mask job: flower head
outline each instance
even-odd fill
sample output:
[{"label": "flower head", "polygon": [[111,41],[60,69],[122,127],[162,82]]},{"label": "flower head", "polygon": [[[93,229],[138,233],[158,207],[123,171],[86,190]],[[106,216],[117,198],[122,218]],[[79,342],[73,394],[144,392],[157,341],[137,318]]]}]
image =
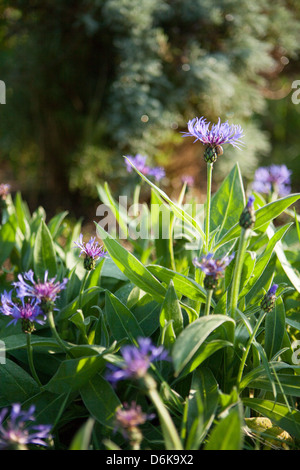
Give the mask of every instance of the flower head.
[{"label": "flower head", "polygon": [[125,438],[134,441],[139,441],[143,438],[138,428],[139,426],[143,424],[148,420],[154,418],[154,414],[149,415],[143,412],[141,407],[134,402],[132,402],[130,407],[126,402],[123,407],[119,407],[116,412],[116,428],[120,430]]},{"label": "flower head", "polygon": [[32,444],[36,445],[47,446],[46,440],[50,438],[50,434],[51,426],[47,425],[36,425],[28,424],[35,421],[34,415],[35,409],[34,405],[31,406],[28,411],[22,411],[20,404],[13,404],[10,414],[8,408],[3,408],[0,413],[0,449],[18,449],[27,450],[26,446]]},{"label": "flower head", "polygon": [[196,268],[200,268],[206,275],[204,282],[205,287],[208,289],[214,289],[218,282],[219,278],[223,277],[226,268],[235,256],[233,253],[229,256],[224,256],[223,258],[215,259],[214,260],[213,255],[214,254],[210,253],[199,261],[196,257],[193,262],[193,263]]},{"label": "flower head", "polygon": [[154,346],[149,338],[139,338],[138,343],[139,347],[128,345],[120,349],[123,357],[124,363],[119,367],[112,365],[108,365],[112,372],[107,375],[107,379],[114,384],[120,380],[131,379],[137,379],[145,377],[146,374],[152,362],[160,360],[167,360],[167,353],[162,346],[158,347]]},{"label": "flower head", "polygon": [[25,333],[30,333],[35,330],[34,323],[45,324],[46,316],[41,308],[38,300],[34,298],[29,300],[25,302],[24,297],[23,297],[17,302],[12,302],[12,291],[8,292],[5,291],[1,296],[1,305],[0,310],[4,315],[12,317],[12,320],[7,325],[16,324],[20,320],[22,324],[22,328]]},{"label": "flower head", "polygon": [[79,240],[73,243],[81,249],[79,256],[83,254],[87,255],[85,257],[84,266],[86,270],[91,270],[95,268],[95,262],[100,258],[106,257],[107,253],[104,249],[102,245],[101,245],[96,241],[96,237],[92,237],[87,243],[83,242],[83,236],[84,235],[80,234]]},{"label": "flower head", "polygon": [[275,165],[275,164],[268,167],[261,167],[257,169],[254,176],[254,180],[252,186],[253,190],[261,193],[268,194],[275,192],[280,196],[285,196],[291,193],[291,179],[290,179],[292,172],[284,165]]},{"label": "flower head", "polygon": [[161,179],[165,177],[165,170],[161,167],[154,167],[152,168],[146,164],[147,156],[143,156],[143,155],[138,154],[134,157],[128,155],[125,161],[126,166],[129,173],[131,173],[133,168],[132,167],[130,163],[130,162],[136,167],[139,172],[146,176],[153,176],[156,181],[160,181]]},{"label": "flower head", "polygon": [[55,277],[48,280],[48,271],[45,272],[44,279],[43,281],[39,280],[36,282],[34,279],[34,273],[31,269],[22,276],[20,273],[18,276],[18,281],[12,284],[16,287],[18,297],[22,298],[27,297],[32,297],[36,299],[43,307],[47,305],[53,307],[54,303],[62,289],[65,289],[68,279],[66,278],[61,282],[57,281]]},{"label": "flower head", "polygon": [[3,183],[1,184],[0,185],[0,199],[2,199],[4,201],[7,197],[8,193],[9,194],[11,187],[9,184],[5,184]]},{"label": "flower head", "polygon": [[244,133],[240,125],[230,125],[227,120],[225,123],[221,123],[220,117],[217,124],[212,124],[206,121],[205,117],[198,118],[196,117],[188,122],[188,132],[183,133],[184,137],[192,136],[195,137],[195,141],[199,141],[206,146],[206,149],[204,157],[206,162],[214,163],[218,157],[223,153],[222,145],[226,144],[230,144],[234,147],[240,148],[240,145],[243,145],[242,138]]},{"label": "flower head", "polygon": [[194,180],[193,176],[187,175],[183,175],[181,179],[182,183],[184,183],[188,186],[193,186],[194,184]]}]

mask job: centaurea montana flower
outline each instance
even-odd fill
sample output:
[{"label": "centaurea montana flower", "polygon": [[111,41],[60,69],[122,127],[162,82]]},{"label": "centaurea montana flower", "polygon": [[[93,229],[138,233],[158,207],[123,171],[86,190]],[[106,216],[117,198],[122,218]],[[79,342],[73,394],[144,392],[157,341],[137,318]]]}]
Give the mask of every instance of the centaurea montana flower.
[{"label": "centaurea montana flower", "polygon": [[34,298],[27,301],[25,301],[24,297],[21,297],[17,303],[12,300],[12,291],[8,292],[5,291],[1,296],[1,305],[0,310],[2,314],[12,317],[12,319],[7,326],[11,324],[15,325],[20,319],[22,326],[22,330],[26,333],[32,333],[35,329],[34,323],[37,323],[43,325],[46,320],[45,314],[41,308],[38,300]]},{"label": "centaurea montana flower", "polygon": [[84,267],[88,271],[95,269],[96,261],[100,258],[106,257],[108,254],[104,249],[102,245],[101,245],[96,241],[96,237],[91,237],[88,243],[83,242],[83,236],[81,233],[78,240],[74,242],[76,246],[80,248],[80,252],[79,257],[81,254],[85,254]]},{"label": "centaurea montana flower", "polygon": [[120,380],[133,379],[140,379],[145,377],[152,362],[169,359],[167,353],[162,346],[157,347],[153,345],[151,340],[148,338],[138,338],[138,343],[139,347],[130,345],[124,346],[121,350],[124,362],[118,367],[111,364],[108,365],[112,372],[107,374],[106,378],[114,385]]},{"label": "centaurea montana flower", "polygon": [[191,186],[191,188],[194,184],[194,180],[193,176],[189,175],[183,175],[181,178],[182,183],[184,183],[188,186]]},{"label": "centaurea montana flower", "polygon": [[223,154],[223,150],[222,145],[229,144],[236,148],[240,149],[240,145],[243,145],[242,139],[243,135],[243,131],[240,125],[231,125],[227,122],[221,123],[220,117],[217,124],[212,124],[211,129],[210,127],[211,123],[206,121],[205,117],[197,118],[188,121],[188,132],[183,133],[184,137],[194,136],[196,141],[200,141],[206,148],[204,155],[205,162],[214,163],[219,156]]},{"label": "centaurea montana flower", "polygon": [[124,437],[125,438],[130,440],[132,444],[136,443],[140,443],[142,439],[142,435],[139,430],[139,426],[143,424],[148,420],[153,419],[155,415],[153,414],[147,414],[143,412],[141,406],[136,404],[136,402],[132,402],[130,407],[126,402],[124,406],[117,409],[115,418],[116,428],[120,430]]},{"label": "centaurea montana flower", "polygon": [[152,168],[146,164],[147,158],[148,157],[140,154],[137,154],[135,157],[131,156],[127,156],[125,161],[126,167],[128,172],[131,173],[133,169],[130,163],[131,162],[136,168],[139,172],[146,176],[153,176],[154,178],[157,182],[161,180],[161,179],[165,177],[165,172],[164,168],[160,167],[154,167]]},{"label": "centaurea montana flower", "polygon": [[291,193],[291,176],[292,172],[284,165],[276,165],[274,164],[268,167],[261,167],[257,169],[254,176],[254,180],[252,184],[252,190],[265,194],[270,194],[274,192],[283,197]]},{"label": "centaurea montana flower", "polygon": [[9,184],[3,183],[1,184],[0,185],[0,199],[4,201],[7,197],[10,191],[11,187]]},{"label": "centaurea montana flower", "polygon": [[38,280],[37,283],[34,279],[34,273],[31,269],[22,276],[20,273],[18,276],[18,281],[13,283],[17,290],[17,294],[19,298],[28,297],[32,297],[37,299],[41,305],[41,308],[46,312],[54,308],[54,303],[62,289],[65,289],[68,281],[66,277],[61,283],[55,277],[48,280],[48,271],[45,271],[44,277],[44,281]]},{"label": "centaurea montana flower", "polygon": [[20,404],[16,403],[12,405],[10,413],[8,408],[3,408],[0,413],[0,450],[14,450],[12,449],[21,450],[27,450],[27,445],[34,445],[45,446],[49,445],[45,441],[51,437],[50,435],[51,425],[34,425],[30,423],[36,421],[34,416],[35,408],[34,404],[26,411],[22,411]]},{"label": "centaurea montana flower", "polygon": [[224,273],[226,268],[235,256],[234,254],[217,259],[214,259],[212,253],[208,253],[207,255],[203,257],[200,261],[196,257],[193,262],[195,267],[201,269],[204,273],[206,275],[204,281],[204,285],[206,289],[215,289],[217,285],[220,278],[224,276]]}]

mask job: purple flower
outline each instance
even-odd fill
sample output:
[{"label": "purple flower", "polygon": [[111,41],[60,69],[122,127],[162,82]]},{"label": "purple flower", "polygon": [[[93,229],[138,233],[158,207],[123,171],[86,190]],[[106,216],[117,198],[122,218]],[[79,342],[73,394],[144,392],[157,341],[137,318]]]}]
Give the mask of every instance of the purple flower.
[{"label": "purple flower", "polygon": [[23,331],[27,333],[31,333],[34,329],[34,323],[44,324],[46,319],[44,312],[43,312],[37,299],[30,299],[30,301],[25,302],[23,296],[18,303],[12,301],[12,291],[8,292],[5,291],[1,296],[1,305],[0,310],[4,315],[12,317],[12,320],[7,325],[13,324],[15,325],[21,319]]},{"label": "purple flower", "polygon": [[187,186],[193,186],[194,184],[194,178],[192,176],[188,175],[183,175],[181,179],[182,183],[186,183]]},{"label": "purple flower", "polygon": [[131,156],[127,156],[127,160],[125,160],[126,168],[127,166],[127,171],[130,173],[133,169],[129,161],[133,163],[133,164],[137,169],[137,170],[146,175],[149,173],[149,169],[150,169],[146,164],[147,156],[144,156],[138,153],[135,157]]},{"label": "purple flower", "polygon": [[0,184],[0,199],[5,200],[10,191],[11,186],[9,184],[5,184],[4,183]]},{"label": "purple flower", "polygon": [[292,172],[284,165],[272,165],[268,167],[261,167],[257,169],[254,176],[254,180],[252,186],[253,190],[261,193],[268,194],[275,192],[280,196],[285,196],[291,193],[291,179],[290,179]]},{"label": "purple flower", "polygon": [[197,118],[197,117],[188,122],[188,132],[184,133],[183,137],[193,136],[195,137],[195,141],[199,140],[202,144],[214,147],[220,146],[224,144],[230,144],[235,147],[240,148],[238,147],[244,143],[240,140],[243,136],[243,131],[240,125],[229,125],[228,121],[222,124],[220,118],[218,119],[218,123],[212,125],[210,130],[210,124],[212,123],[206,121],[205,117]]},{"label": "purple flower", "polygon": [[156,181],[160,181],[161,179],[165,177],[165,170],[161,167],[154,167],[152,168],[147,165],[146,164],[147,156],[143,156],[143,155],[138,154],[134,157],[130,156],[127,156],[127,160],[125,160],[126,165],[127,169],[128,172],[132,172],[132,167],[130,163],[131,162],[136,168],[139,172],[146,176],[152,176],[154,177]]},{"label": "purple flower", "polygon": [[0,413],[0,450],[9,449],[18,449],[26,450],[26,446],[31,444],[43,446],[47,446],[45,440],[51,438],[50,434],[51,426],[47,425],[36,425],[28,424],[35,421],[34,415],[35,409],[34,405],[31,406],[28,411],[22,411],[20,404],[12,404],[12,408],[10,414],[8,408],[3,408]]},{"label": "purple flower", "polygon": [[132,402],[130,407],[125,403],[123,407],[119,407],[116,412],[116,428],[120,429],[125,439],[131,439],[135,436],[139,436],[138,431],[138,426],[142,425],[148,420],[153,419],[155,415],[153,414],[147,414],[143,412],[141,407],[134,402]]},{"label": "purple flower", "polygon": [[164,168],[160,167],[149,168],[148,174],[151,176],[153,176],[156,181],[159,181],[165,177],[165,172]]},{"label": "purple flower", "polygon": [[108,367],[113,371],[105,376],[112,384],[116,384],[119,380],[144,378],[152,362],[160,360],[167,360],[167,353],[162,346],[158,347],[154,346],[149,338],[139,338],[138,341],[139,347],[128,345],[120,349],[123,357],[124,363],[119,367],[109,364]]},{"label": "purple flower", "polygon": [[19,298],[28,297],[32,297],[36,298],[40,302],[54,302],[58,296],[61,290],[65,289],[68,279],[66,278],[61,282],[57,281],[55,277],[48,280],[48,271],[45,272],[44,279],[43,281],[39,280],[35,283],[34,277],[34,273],[31,269],[22,276],[20,273],[18,276],[18,281],[12,284],[17,288],[17,294]]},{"label": "purple flower", "polygon": [[219,259],[214,259],[212,253],[209,253],[207,256],[203,257],[200,262],[196,257],[193,262],[193,263],[196,268],[200,268],[207,276],[212,276],[216,278],[222,277],[225,271],[225,269],[233,259],[235,255],[233,254],[229,256],[225,256]]},{"label": "purple flower", "polygon": [[85,270],[91,270],[95,268],[95,262],[100,258],[106,257],[108,253],[104,250],[103,246],[96,241],[96,237],[92,237],[87,243],[83,242],[83,236],[84,235],[80,234],[79,240],[73,243],[81,249],[79,256],[84,253],[86,255],[84,263]]}]

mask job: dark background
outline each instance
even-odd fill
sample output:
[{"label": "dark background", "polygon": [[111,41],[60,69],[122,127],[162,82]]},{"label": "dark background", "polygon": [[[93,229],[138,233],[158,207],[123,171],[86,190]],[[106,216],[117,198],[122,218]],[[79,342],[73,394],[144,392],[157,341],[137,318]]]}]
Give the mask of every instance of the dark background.
[{"label": "dark background", "polygon": [[154,165],[164,165],[168,175],[162,183],[171,196],[178,190],[182,173],[194,175],[200,196],[205,189],[205,169],[201,155],[202,144],[193,144],[193,139],[183,139],[180,132],[185,131],[187,120],[205,115],[213,123],[219,118],[244,127],[246,147],[242,152],[227,147],[215,168],[216,185],[238,160],[247,186],[257,166],[284,162],[293,172],[293,191],[299,191],[300,160],[299,153],[300,105],[292,103],[292,82],[300,78],[299,54],[300,44],[300,1],[198,0],[43,0],[0,0],[0,79],[6,83],[6,105],[0,105],[0,137],[1,183],[10,182],[13,192],[20,191],[33,210],[41,204],[50,215],[66,209],[75,216],[93,217],[98,201],[96,184],[107,180],[117,195],[130,190],[133,180],[126,173],[122,155],[145,154]]}]

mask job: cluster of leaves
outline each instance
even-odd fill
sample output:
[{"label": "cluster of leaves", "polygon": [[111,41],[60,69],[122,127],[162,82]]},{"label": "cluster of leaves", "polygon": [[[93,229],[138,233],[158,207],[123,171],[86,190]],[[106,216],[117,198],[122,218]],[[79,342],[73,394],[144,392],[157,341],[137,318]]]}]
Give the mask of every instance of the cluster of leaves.
[{"label": "cluster of leaves", "polygon": [[[0,408],[19,402],[25,409],[34,403],[38,422],[52,425],[53,449],[129,449],[129,444],[123,434],[115,431],[115,412],[123,403],[137,402],[148,414],[156,413],[155,408],[138,384],[127,380],[113,388],[106,378],[107,364],[119,364],[121,346],[136,343],[138,337],[150,338],[155,345],[163,345],[172,360],[155,363],[150,373],[155,381],[164,407],[169,412],[184,449],[251,449],[263,446],[298,448],[300,423],[299,399],[300,393],[299,366],[294,354],[293,343],[300,327],[297,311],[299,307],[300,278],[297,270],[300,232],[297,215],[288,210],[299,198],[300,194],[293,194],[266,204],[260,194],[255,197],[256,221],[249,239],[242,270],[237,317],[228,315],[234,260],[228,267],[211,301],[211,314],[203,317],[203,307],[207,301],[207,293],[192,262],[205,242],[201,220],[203,208],[192,197],[188,201],[193,213],[185,209],[184,200],[189,197],[184,188],[179,201],[173,201],[157,186],[140,174],[151,190],[151,206],[141,205],[139,214],[128,215],[112,196],[108,185],[98,187],[101,200],[110,207],[120,227],[134,226],[136,234],[143,223],[148,223],[162,231],[166,223],[170,237],[128,238],[125,247],[121,240],[105,231],[100,222],[96,226],[110,257],[99,261],[95,269],[87,276],[73,243],[81,231],[80,222],[72,228],[65,227],[66,213],[59,214],[46,223],[43,208],[31,214],[18,193],[13,201],[8,198],[0,231],[2,275],[0,288],[7,289],[16,276],[31,268],[41,280],[47,269],[50,276],[70,279],[56,304],[55,321],[57,330],[68,351],[67,355],[47,325],[38,325],[31,337],[34,364],[42,385],[32,378],[26,350],[26,334],[11,325],[3,315],[0,319],[0,337],[5,345],[6,363],[0,365]],[[238,222],[246,200],[239,168],[236,164],[213,197],[211,203],[211,236],[210,247],[218,256],[237,248],[241,228]],[[160,415],[142,425],[142,449],[172,449]],[[256,332],[261,299],[274,280],[278,285],[276,305]],[[250,348],[241,376],[239,375],[243,353],[248,344]],[[284,214],[292,220],[275,226],[273,221]],[[170,215],[169,219],[159,216],[160,208],[165,208]]]}]

